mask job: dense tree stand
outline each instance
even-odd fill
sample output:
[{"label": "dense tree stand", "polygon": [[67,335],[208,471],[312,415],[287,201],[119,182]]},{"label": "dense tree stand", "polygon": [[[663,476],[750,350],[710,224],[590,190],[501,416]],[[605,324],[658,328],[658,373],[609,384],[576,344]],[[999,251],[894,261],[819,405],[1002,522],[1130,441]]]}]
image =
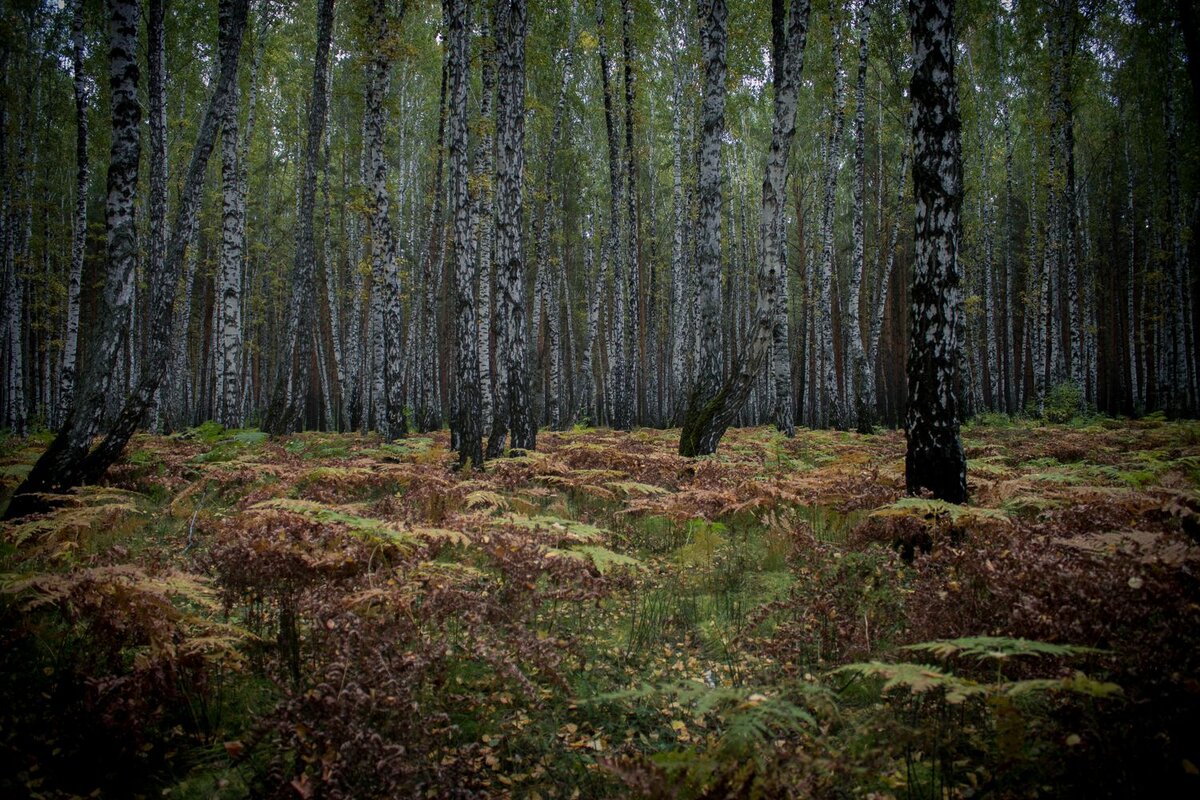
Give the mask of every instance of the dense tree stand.
[{"label": "dense tree stand", "polygon": [[910,298],[910,350],[907,368],[909,396],[906,418],[906,485],[910,495],[927,488],[937,498],[958,504],[966,500],[966,459],[959,435],[958,371],[962,353],[959,338],[961,306],[958,255],[962,193],[960,122],[954,74],[955,44],[952,0],[913,0],[909,3],[915,63],[911,84],[916,253]]}]

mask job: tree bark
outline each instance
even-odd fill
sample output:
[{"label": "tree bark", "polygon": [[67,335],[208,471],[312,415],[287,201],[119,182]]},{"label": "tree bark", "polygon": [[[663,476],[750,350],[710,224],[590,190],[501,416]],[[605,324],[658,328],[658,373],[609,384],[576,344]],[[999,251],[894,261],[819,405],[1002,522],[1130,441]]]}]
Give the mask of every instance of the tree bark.
[{"label": "tree bark", "polygon": [[[128,316],[115,312],[129,296],[136,251],[133,210],[140,140],[137,126],[141,116],[136,101],[137,65],[137,3],[124,0],[110,0],[110,72],[113,89],[113,141],[110,159],[108,216],[110,272],[106,288],[102,335],[80,386],[81,394],[62,429],[14,495],[4,517],[13,518],[45,507],[45,501],[35,493],[60,492],[99,478],[118,456],[148,409],[160,382],[171,350],[173,290],[163,291],[155,298],[151,310],[150,351],[137,385],[126,399],[100,445],[89,453],[90,439],[95,432],[108,381],[95,373],[111,367],[120,349],[121,325]],[[219,20],[220,75],[201,122],[171,231],[162,275],[150,275],[150,285],[170,286],[182,260],[204,177],[231,84],[235,79],[247,8],[247,0],[221,0]]]},{"label": "tree bark", "polygon": [[[786,199],[787,166],[794,132],[810,5],[807,0],[793,0],[789,9],[782,51],[776,50],[772,57],[783,65],[774,97],[772,133],[762,187],[757,305],[748,340],[735,361],[728,377],[710,399],[693,393],[681,434],[679,451],[682,456],[713,454],[725,431],[741,411],[762,370],[762,365],[773,344],[781,272],[784,267],[784,242],[782,221]],[[724,10],[722,0],[714,0],[705,28],[706,75],[723,79],[723,69],[716,74],[711,69],[717,51],[723,67],[724,48],[711,46],[724,43]],[[721,126],[710,129],[706,106],[704,145],[709,145],[710,130],[719,134]],[[702,160],[702,179],[705,166],[713,162],[706,153]],[[783,15],[782,5],[775,4],[773,14]],[[702,226],[702,235],[708,238],[712,234]],[[704,255],[719,257],[719,250]],[[706,94],[712,86],[706,77]],[[707,278],[702,270],[702,282]],[[702,210],[704,194],[702,183]]]},{"label": "tree bark", "polygon": [[318,0],[317,23],[317,40],[300,184],[296,247],[292,273],[293,280],[272,398],[265,417],[265,428],[276,435],[293,431],[299,420],[308,388],[312,338],[309,330],[315,317],[315,246],[313,224],[316,188],[316,175],[326,117],[328,83],[327,74],[332,35],[335,0]]},{"label": "tree bark", "polygon": [[497,167],[497,322],[503,326],[501,352],[505,362],[504,386],[499,391],[499,399],[487,455],[493,457],[501,454],[507,433],[511,428],[511,445],[515,451],[535,448],[536,436],[530,407],[527,335],[524,300],[525,266],[522,252],[521,231],[523,214],[522,181],[524,162],[525,68],[525,38],[527,30],[527,0],[498,0],[496,30],[499,62],[497,108],[499,157]]},{"label": "tree bark", "polygon": [[61,365],[59,395],[53,422],[58,425],[65,410],[72,406],[78,353],[80,305],[80,294],[87,235],[87,206],[90,177],[88,154],[88,102],[87,81],[84,69],[84,23],[83,0],[74,0],[72,10],[72,39],[73,79],[76,119],[75,153],[76,157],[75,206],[73,221],[70,270],[68,282],[67,313],[64,348]]},{"label": "tree bark", "polygon": [[468,14],[467,0],[445,0],[449,26],[449,131],[451,195],[454,235],[453,245],[455,284],[456,379],[455,424],[459,466],[483,469],[479,376],[478,333],[475,314],[475,295],[476,267],[471,226],[471,200],[468,187],[469,156],[467,126],[467,92],[469,77]]},{"label": "tree bark", "polygon": [[955,53],[954,0],[909,0],[915,68],[911,83],[916,252],[910,298],[910,349],[907,368],[909,396],[906,418],[906,486],[911,495],[927,488],[938,498],[955,504],[966,501],[966,460],[959,434],[959,399],[956,393],[961,347],[958,321],[961,306],[958,249],[961,224],[962,182],[960,123],[954,73]]}]

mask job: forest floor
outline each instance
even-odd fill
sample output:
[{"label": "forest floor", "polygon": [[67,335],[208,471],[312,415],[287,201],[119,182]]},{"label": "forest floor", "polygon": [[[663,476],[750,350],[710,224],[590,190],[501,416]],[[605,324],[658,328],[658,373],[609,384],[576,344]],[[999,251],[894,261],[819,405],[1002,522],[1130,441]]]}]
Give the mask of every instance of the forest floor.
[{"label": "forest floor", "polygon": [[[679,431],[589,429],[539,435],[538,451],[489,463],[484,473],[455,473],[445,432],[385,444],[376,437],[312,433],[277,439],[209,424],[172,437],[138,436],[103,485],[80,491],[49,515],[0,528],[0,791],[6,796],[285,797],[742,797],[1200,796],[1200,423],[1095,419],[1060,426],[992,418],[963,428],[972,503],[960,507],[903,495],[904,435],[801,430],[793,440],[765,428],[729,431],[716,457],[687,460],[674,454]],[[8,495],[47,441],[36,437],[0,441],[0,481]]]}]

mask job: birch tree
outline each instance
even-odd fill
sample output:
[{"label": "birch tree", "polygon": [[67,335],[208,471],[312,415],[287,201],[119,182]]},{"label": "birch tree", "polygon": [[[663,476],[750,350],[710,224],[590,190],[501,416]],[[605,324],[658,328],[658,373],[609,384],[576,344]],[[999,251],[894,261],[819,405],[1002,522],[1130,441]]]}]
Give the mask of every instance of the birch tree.
[{"label": "birch tree", "polygon": [[317,0],[317,39],[299,191],[297,233],[292,274],[292,285],[283,332],[283,347],[280,353],[271,401],[265,417],[265,427],[273,433],[290,432],[299,422],[308,388],[312,338],[311,325],[314,318],[315,283],[314,272],[316,254],[313,227],[317,166],[326,118],[329,58],[331,43],[335,0]]},{"label": "birch tree", "polygon": [[469,75],[468,28],[468,0],[445,0],[448,12],[450,103],[449,110],[450,171],[454,241],[456,372],[455,428],[460,468],[470,464],[476,469],[483,469],[483,460],[478,360],[478,336],[475,313],[475,290],[476,273],[470,217],[471,203],[468,188],[467,86]]},{"label": "birch tree", "polygon": [[[773,60],[783,65],[774,96],[772,134],[762,187],[757,304],[750,337],[727,377],[710,399],[693,394],[681,434],[679,453],[688,456],[713,453],[725,431],[734,420],[745,403],[773,344],[780,275],[783,268],[783,220],[786,198],[787,166],[793,137],[810,8],[807,0],[792,0],[787,16],[786,33],[774,49]],[[711,70],[715,60],[725,61],[723,44],[725,11],[720,0],[714,0],[709,18],[705,21],[706,75],[723,80],[723,70]],[[777,26],[782,27],[783,4],[772,6]],[[701,175],[703,180],[705,166],[712,162],[702,149]],[[709,119],[706,115],[704,147],[709,145]],[[712,86],[706,76],[706,93]],[[707,278],[702,271],[701,282]]]},{"label": "birch tree", "polygon": [[503,386],[499,386],[493,427],[488,444],[488,457],[502,454],[505,440],[511,429],[511,447],[517,450],[534,449],[536,440],[530,404],[527,334],[524,299],[525,267],[522,251],[521,230],[523,216],[522,181],[524,158],[525,74],[525,38],[527,30],[527,0],[497,0],[496,30],[498,63],[497,115],[498,119],[497,208],[497,312],[495,320],[499,327],[499,349],[505,364]]},{"label": "birch tree", "polygon": [[906,487],[911,495],[928,488],[937,498],[959,504],[967,499],[966,461],[959,434],[959,400],[956,387],[960,362],[959,318],[961,307],[958,249],[961,228],[962,184],[960,122],[954,72],[956,47],[953,0],[909,0],[914,59],[914,69],[911,84],[916,253],[910,295],[910,349],[907,366],[909,399],[905,420],[906,442]]}]

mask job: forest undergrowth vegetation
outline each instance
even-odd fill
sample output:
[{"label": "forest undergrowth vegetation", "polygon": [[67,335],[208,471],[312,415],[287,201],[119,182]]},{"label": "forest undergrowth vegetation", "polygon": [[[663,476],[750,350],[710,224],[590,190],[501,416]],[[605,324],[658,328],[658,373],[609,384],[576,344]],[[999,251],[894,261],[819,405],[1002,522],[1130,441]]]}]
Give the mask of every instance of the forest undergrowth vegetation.
[{"label": "forest undergrowth vegetation", "polygon": [[[537,451],[489,462],[485,471],[456,471],[445,431],[386,443],[376,436],[308,432],[284,438],[209,424],[171,436],[138,435],[103,483],[55,499],[53,511],[3,525],[0,538],[0,788],[6,796],[272,797],[1016,797],[1191,796],[1200,789],[1200,423],[1092,418],[1063,423],[987,418],[964,426],[971,501],[962,507],[904,494],[903,434],[802,430],[791,440],[768,428],[732,429],[718,455],[690,460],[674,453],[677,431],[584,429],[540,434]],[[9,495],[47,442],[36,435],[0,440],[0,484]]]}]

